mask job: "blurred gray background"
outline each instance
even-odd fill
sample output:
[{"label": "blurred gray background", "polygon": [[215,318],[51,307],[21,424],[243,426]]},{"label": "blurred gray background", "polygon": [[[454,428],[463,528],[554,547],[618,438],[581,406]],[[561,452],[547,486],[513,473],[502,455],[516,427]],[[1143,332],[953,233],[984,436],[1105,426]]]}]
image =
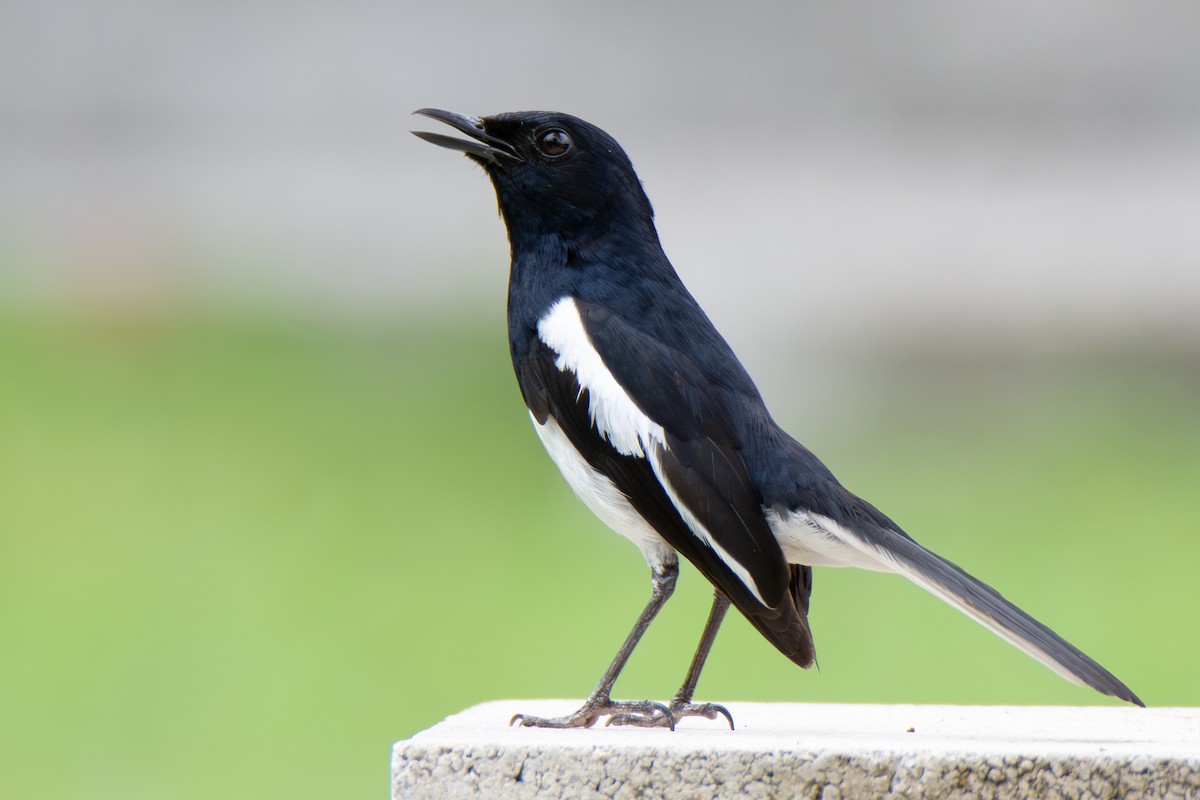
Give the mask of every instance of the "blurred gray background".
[{"label": "blurred gray background", "polygon": [[688,284],[737,346],[870,342],[915,336],[970,347],[1016,339],[1036,347],[1146,337],[1194,343],[1200,328],[1200,6],[1193,2],[805,3],[715,5],[617,2],[580,6],[557,3],[267,2],[10,2],[0,5],[0,295],[3,308],[99,307],[123,314],[178,307],[260,307],[354,320],[403,315],[415,309],[500,309],[508,253],[490,189],[481,171],[406,134],[436,124],[408,114],[426,104],[477,114],[534,108],[569,111],[604,126],[626,146],[654,202],[665,247]]}]

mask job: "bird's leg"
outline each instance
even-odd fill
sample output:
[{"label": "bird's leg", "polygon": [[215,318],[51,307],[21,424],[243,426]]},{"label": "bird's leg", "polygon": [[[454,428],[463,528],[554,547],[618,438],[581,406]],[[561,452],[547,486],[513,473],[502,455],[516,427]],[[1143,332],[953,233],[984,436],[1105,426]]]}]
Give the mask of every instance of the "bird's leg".
[{"label": "bird's leg", "polygon": [[[719,714],[724,716],[733,730],[734,724],[730,713],[723,705],[708,703],[697,704],[692,701],[699,677],[730,603],[727,597],[714,589],[714,601],[699,643],[682,686],[668,705],[673,722],[685,716],[700,716],[714,720]],[[620,725],[653,726],[665,724],[660,718],[639,714],[624,714],[610,719],[609,724]]]},{"label": "bird's leg", "polygon": [[510,721],[510,725],[556,728],[590,727],[602,716],[620,715],[646,719],[644,725],[665,726],[674,729],[675,717],[666,705],[649,700],[628,702],[613,701],[610,696],[613,685],[645,631],[674,591],[679,569],[677,560],[663,565],[652,567],[652,595],[618,652],[581,708],[566,717],[547,718],[516,714]]},{"label": "bird's leg", "polygon": [[723,705],[708,703],[696,704],[692,701],[699,677],[715,639],[719,628],[730,605],[729,599],[718,590],[714,590],[714,601],[699,644],[682,686],[668,706],[676,718],[687,716],[701,716],[714,720],[719,713],[726,718],[732,731],[734,724],[730,713]]}]

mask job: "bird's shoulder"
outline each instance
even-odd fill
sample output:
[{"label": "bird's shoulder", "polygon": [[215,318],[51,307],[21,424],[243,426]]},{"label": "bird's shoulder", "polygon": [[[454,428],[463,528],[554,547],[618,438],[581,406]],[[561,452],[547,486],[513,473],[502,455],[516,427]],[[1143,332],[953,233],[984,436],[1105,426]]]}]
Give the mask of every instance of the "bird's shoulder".
[{"label": "bird's shoulder", "polygon": [[556,366],[587,370],[584,383],[610,383],[627,396],[645,415],[683,439],[720,432],[720,438],[742,438],[741,427],[757,422],[764,425],[769,419],[757,388],[733,352],[689,295],[664,299],[661,292],[655,298],[648,289],[625,301],[609,292],[566,293],[547,307],[537,322],[537,339],[555,353]]}]

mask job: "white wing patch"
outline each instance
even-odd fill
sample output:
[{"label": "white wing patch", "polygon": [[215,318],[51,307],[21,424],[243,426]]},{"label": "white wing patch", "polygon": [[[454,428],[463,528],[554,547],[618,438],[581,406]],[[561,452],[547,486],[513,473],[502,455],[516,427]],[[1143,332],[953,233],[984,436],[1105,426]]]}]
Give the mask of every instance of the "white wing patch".
[{"label": "white wing patch", "polygon": [[[692,533],[716,553],[763,605],[767,607],[749,571],[726,551],[681,500],[663,474],[660,453],[668,448],[663,427],[641,410],[612,374],[590,340],[573,297],[565,296],[553,304],[537,325],[538,338],[557,354],[555,365],[558,370],[573,373],[581,388],[588,392],[590,418],[593,426],[620,454],[648,460],[660,484]],[[590,467],[551,418],[545,425],[534,424],[544,445],[577,495],[605,524],[638,544],[649,562],[652,548],[666,543],[631,506],[626,498],[608,478]]]},{"label": "white wing patch", "polygon": [[665,437],[662,426],[656,423],[641,410],[614,377],[590,341],[574,299],[568,296],[557,301],[537,324],[538,337],[558,355],[555,364],[558,370],[572,372],[582,388],[588,391],[590,419],[597,430],[622,455],[644,458],[655,444],[665,447]]}]

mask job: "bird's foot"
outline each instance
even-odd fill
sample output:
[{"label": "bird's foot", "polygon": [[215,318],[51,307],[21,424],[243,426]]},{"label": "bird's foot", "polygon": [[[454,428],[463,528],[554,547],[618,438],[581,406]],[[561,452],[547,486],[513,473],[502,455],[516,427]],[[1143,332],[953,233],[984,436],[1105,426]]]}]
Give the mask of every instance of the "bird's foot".
[{"label": "bird's foot", "polygon": [[[613,701],[606,697],[589,698],[582,707],[570,715],[550,718],[516,714],[510,719],[510,724],[525,727],[558,728],[570,728],[591,727],[600,717],[607,716],[611,719],[605,724],[632,724],[650,727],[667,727],[674,731],[676,718],[667,705],[653,701]],[[646,721],[626,723],[617,721],[627,718]]]},{"label": "bird's foot", "polygon": [[[696,716],[714,720],[720,715],[724,716],[733,731],[734,725],[731,715],[727,708],[719,704],[673,701],[667,708],[669,712],[670,727],[673,730],[676,723],[684,717]],[[650,715],[639,713],[626,713],[610,717],[606,724],[620,726],[657,727],[667,725],[663,715]]]}]

